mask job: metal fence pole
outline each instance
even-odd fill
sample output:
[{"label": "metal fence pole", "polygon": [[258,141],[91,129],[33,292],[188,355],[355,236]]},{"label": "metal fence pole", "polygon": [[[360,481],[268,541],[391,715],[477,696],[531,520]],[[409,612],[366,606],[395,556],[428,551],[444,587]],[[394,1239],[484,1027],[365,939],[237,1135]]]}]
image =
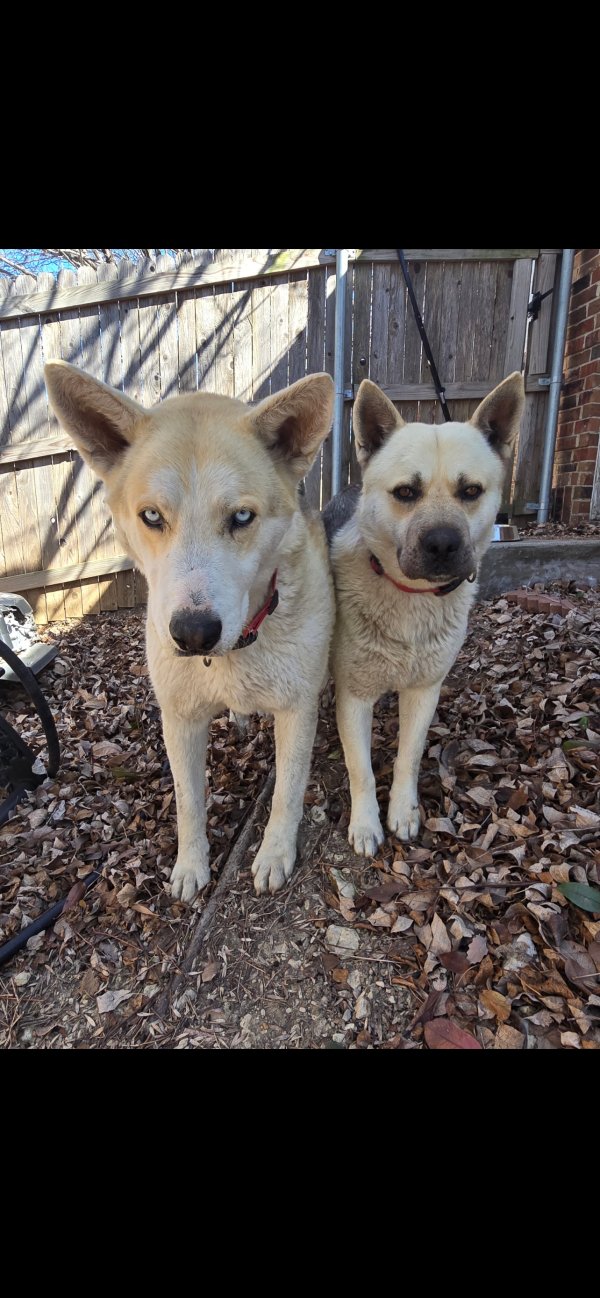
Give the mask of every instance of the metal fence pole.
[{"label": "metal fence pole", "polygon": [[332,436],[332,496],[336,495],[341,488],[343,417],[344,411],[344,351],[345,329],[346,283],[348,264],[348,249],[337,249],[336,255],[335,337],[334,342],[334,375],[335,393],[334,414]]},{"label": "metal fence pole", "polygon": [[537,524],[541,525],[547,521],[549,512],[555,444],[563,370],[565,342],[567,326],[574,254],[575,249],[563,249],[558,295],[555,336],[553,345],[552,362],[545,430],[545,435],[539,494],[539,504]]}]

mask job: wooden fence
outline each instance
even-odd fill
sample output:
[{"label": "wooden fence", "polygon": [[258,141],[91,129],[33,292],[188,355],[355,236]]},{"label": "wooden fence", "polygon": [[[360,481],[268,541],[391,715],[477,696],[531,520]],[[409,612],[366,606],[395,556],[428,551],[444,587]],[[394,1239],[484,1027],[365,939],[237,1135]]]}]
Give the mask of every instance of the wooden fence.
[{"label": "wooden fence", "polygon": [[[29,276],[0,284],[0,590],[26,594],[41,622],[138,604],[144,597],[143,581],[119,548],[100,484],[74,451],[49,410],[43,378],[44,360],[60,357],[78,365],[145,404],[182,392],[204,389],[254,402],[315,370],[333,371],[335,296],[335,253],[330,250],[202,250],[176,263],[168,256],[135,268],[131,263],[39,276],[33,293]],[[537,499],[547,387],[538,381],[546,376],[553,323],[553,296],[547,297],[527,334],[527,307],[532,286],[543,292],[557,281],[560,249],[406,249],[418,301],[454,418],[468,417],[485,394],[511,370],[522,368],[526,342],[526,409],[512,483],[512,514],[522,515]],[[351,431],[351,402],[365,375],[381,385],[406,418],[440,422],[441,416],[394,249],[353,251],[347,279],[343,482],[357,478]],[[329,441],[306,482],[310,502],[318,506],[330,498],[331,450]]]}]

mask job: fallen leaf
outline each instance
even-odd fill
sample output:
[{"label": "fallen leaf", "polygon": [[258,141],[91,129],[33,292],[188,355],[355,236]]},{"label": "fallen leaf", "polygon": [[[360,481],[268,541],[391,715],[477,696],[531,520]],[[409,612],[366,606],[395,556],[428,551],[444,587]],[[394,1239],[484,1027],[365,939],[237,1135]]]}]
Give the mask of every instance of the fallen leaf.
[{"label": "fallen leaf", "polygon": [[102,1014],[112,1011],[120,1004],[131,997],[134,993],[125,991],[109,991],[96,998],[98,1011]]},{"label": "fallen leaf", "polygon": [[443,966],[450,971],[459,975],[463,973],[468,969],[472,967],[464,953],[457,950],[451,950],[440,955],[440,961]]},{"label": "fallen leaf", "polygon": [[480,994],[480,1002],[484,1005],[486,1009],[490,1010],[501,1023],[505,1023],[509,1019],[512,1009],[511,1001],[503,995],[493,990],[485,989]]},{"label": "fallen leaf", "polygon": [[557,890],[563,894],[567,899],[580,908],[592,913],[600,912],[600,890],[581,883],[561,883],[557,885]]},{"label": "fallen leaf", "polygon": [[494,1049],[522,1049],[525,1043],[525,1039],[523,1035],[515,1029],[506,1024],[502,1024],[497,1031],[494,1043]]},{"label": "fallen leaf", "polygon": [[431,922],[432,938],[430,950],[437,955],[449,952],[452,946],[451,941],[444,923],[438,915],[434,914]]},{"label": "fallen leaf", "polygon": [[480,1044],[473,1035],[461,1029],[448,1018],[436,1018],[426,1023],[424,1029],[425,1040],[430,1049],[483,1049]]},{"label": "fallen leaf", "polygon": [[466,954],[469,964],[474,965],[479,964],[483,958],[487,955],[488,949],[487,943],[484,937],[480,936],[474,937],[469,946]]},{"label": "fallen leaf", "polygon": [[359,934],[353,929],[335,925],[331,925],[326,929],[325,940],[330,949],[343,953],[351,951],[356,951],[359,945]]}]

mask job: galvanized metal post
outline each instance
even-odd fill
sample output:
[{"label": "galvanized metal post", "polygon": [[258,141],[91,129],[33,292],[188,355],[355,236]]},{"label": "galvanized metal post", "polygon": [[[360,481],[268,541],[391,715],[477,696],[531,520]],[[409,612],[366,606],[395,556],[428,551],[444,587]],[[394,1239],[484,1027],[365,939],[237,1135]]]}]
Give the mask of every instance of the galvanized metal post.
[{"label": "galvanized metal post", "polygon": [[344,350],[345,328],[346,282],[348,263],[348,249],[337,249],[336,256],[335,335],[334,340],[334,373],[335,395],[332,437],[332,497],[341,490],[343,416],[344,410]]},{"label": "galvanized metal post", "polygon": [[556,434],[563,369],[565,341],[566,336],[574,254],[575,249],[563,249],[561,270],[558,293],[555,335],[554,339],[545,432],[545,436],[539,495],[539,504],[537,524],[541,525],[547,521],[549,512]]}]

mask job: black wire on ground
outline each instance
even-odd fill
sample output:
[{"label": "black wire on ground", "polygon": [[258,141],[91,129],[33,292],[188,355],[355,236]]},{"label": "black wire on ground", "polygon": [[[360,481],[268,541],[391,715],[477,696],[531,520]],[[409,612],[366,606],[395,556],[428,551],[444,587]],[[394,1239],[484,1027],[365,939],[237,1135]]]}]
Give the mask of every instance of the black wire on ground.
[{"label": "black wire on ground", "polygon": [[[71,894],[69,893],[6,943],[0,947],[0,965],[5,963],[25,945],[29,939],[48,928],[61,914]],[[100,876],[100,871],[93,871],[78,882],[84,887],[83,897],[94,885]]]},{"label": "black wire on ground", "polygon": [[54,720],[48,704],[33,672],[24,664],[12,649],[0,639],[0,657],[4,659],[12,669],[36,707],[42,723],[48,748],[48,754],[47,775],[52,778],[58,771],[60,760],[60,751],[58,737]]},{"label": "black wire on ground", "polygon": [[0,805],[0,825],[6,822],[12,810],[31,788],[37,787],[47,775],[52,778],[58,771],[60,759],[60,749],[55,723],[50,709],[33,673],[4,641],[0,639],[0,657],[6,661],[33,702],[42,723],[48,749],[48,760],[45,776],[32,771],[36,758],[17,732],[0,716],[0,755],[2,750],[2,742],[20,756],[0,772],[10,791],[8,796]]}]

